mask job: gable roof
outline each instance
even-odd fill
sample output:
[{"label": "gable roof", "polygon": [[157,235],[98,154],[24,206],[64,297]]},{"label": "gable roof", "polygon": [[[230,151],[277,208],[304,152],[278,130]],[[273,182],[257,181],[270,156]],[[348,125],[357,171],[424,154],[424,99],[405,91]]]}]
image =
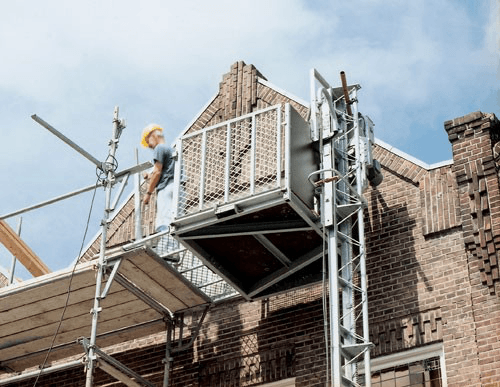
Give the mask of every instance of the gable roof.
[{"label": "gable roof", "polygon": [[247,65],[242,60],[232,65],[229,72],[223,75],[218,91],[189,123],[181,133],[180,136],[188,133],[229,120],[242,115],[274,105],[279,101],[280,103],[287,102],[291,104],[304,118],[309,108],[309,104],[300,98],[277,87],[272,84],[256,69],[254,65]]}]

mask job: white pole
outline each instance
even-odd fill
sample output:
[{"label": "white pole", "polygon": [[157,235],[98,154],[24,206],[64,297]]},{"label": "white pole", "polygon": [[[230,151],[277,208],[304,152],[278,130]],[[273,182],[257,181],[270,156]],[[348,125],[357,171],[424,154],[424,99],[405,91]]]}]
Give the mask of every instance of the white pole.
[{"label": "white pole", "polygon": [[[141,180],[140,173],[136,173],[134,177],[135,189],[134,201],[135,209],[135,241],[142,239],[142,224],[141,203],[140,190]],[[135,156],[136,164],[139,164],[138,154],[138,150],[139,149],[135,148]]]},{"label": "white pole", "polygon": [[106,259],[105,255],[108,224],[109,222],[112,183],[114,179],[114,171],[112,167],[117,147],[120,127],[120,122],[118,119],[118,106],[114,108],[113,130],[113,135],[110,144],[110,151],[107,160],[108,162],[103,163],[105,172],[107,173],[107,177],[104,183],[106,192],[105,203],[104,217],[101,223],[101,237],[100,252],[98,262],[95,296],[93,309],[91,310],[92,318],[92,324],[90,340],[88,352],[86,380],[86,387],[92,387],[94,370],[96,365],[96,359],[95,349],[97,333],[97,326],[99,314],[102,308],[100,307],[101,291],[102,282],[106,268]]},{"label": "white pole", "polygon": [[[12,259],[11,268],[9,277],[9,281],[8,283],[9,285],[13,283],[15,270],[17,259],[13,254]],[[21,233],[22,217],[20,217],[18,223],[17,229],[17,233],[20,237]]]}]

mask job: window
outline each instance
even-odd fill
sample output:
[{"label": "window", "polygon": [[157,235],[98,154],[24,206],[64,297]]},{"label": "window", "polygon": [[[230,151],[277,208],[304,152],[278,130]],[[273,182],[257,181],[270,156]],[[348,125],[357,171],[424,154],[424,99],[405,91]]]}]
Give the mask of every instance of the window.
[{"label": "window", "polygon": [[295,378],[291,378],[287,379],[263,385],[259,387],[295,387]]},{"label": "window", "polygon": [[[444,355],[441,343],[431,345],[378,358],[371,360],[371,379],[372,387],[447,387],[444,358]],[[362,370],[364,369],[361,365],[358,369]]]},{"label": "window", "polygon": [[422,387],[442,387],[442,379],[439,358],[432,358],[413,362],[413,363],[396,366],[374,372],[372,372],[372,387],[405,387],[409,386]]}]

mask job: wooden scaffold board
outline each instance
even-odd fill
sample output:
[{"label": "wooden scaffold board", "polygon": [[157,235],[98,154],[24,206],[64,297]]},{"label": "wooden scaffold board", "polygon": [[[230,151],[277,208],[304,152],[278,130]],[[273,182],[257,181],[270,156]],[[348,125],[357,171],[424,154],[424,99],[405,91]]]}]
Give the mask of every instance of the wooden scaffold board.
[{"label": "wooden scaffold board", "polygon": [[[20,371],[42,363],[51,344],[65,306],[71,278],[71,289],[66,310],[49,358],[48,362],[83,353],[83,348],[76,340],[81,337],[89,337],[91,330],[91,311],[95,294],[96,268],[96,260],[77,265],[76,269],[71,268],[34,278],[25,282],[0,289],[0,370],[9,372]],[[164,313],[145,303],[142,294],[172,313],[210,303],[210,298],[190,283],[178,272],[148,248],[142,247],[126,252],[120,251],[107,258],[108,264],[121,263],[106,298],[101,301],[102,311],[99,318],[97,343],[100,348],[165,330]],[[124,281],[133,288],[133,292],[121,285]]]}]

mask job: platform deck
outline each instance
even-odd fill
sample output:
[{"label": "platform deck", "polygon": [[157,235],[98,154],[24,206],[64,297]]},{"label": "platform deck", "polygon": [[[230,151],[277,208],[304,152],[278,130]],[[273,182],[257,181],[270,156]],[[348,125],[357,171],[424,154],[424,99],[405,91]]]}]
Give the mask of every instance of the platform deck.
[{"label": "platform deck", "polygon": [[[67,300],[68,304],[51,351],[49,362],[70,356],[84,353],[82,345],[77,343],[77,338],[89,336],[91,331],[91,318],[90,311],[93,307],[96,283],[96,261],[91,261],[68,269],[52,273],[0,289],[0,369],[5,372],[19,371],[42,363],[52,342]],[[165,329],[165,311],[173,313],[210,303],[210,299],[150,249],[143,247],[131,251],[115,253],[107,259],[109,264],[121,261],[117,274],[106,297],[101,302],[102,310],[99,316],[97,346],[102,347],[144,336]],[[155,309],[145,302],[143,297],[152,299],[161,307]],[[128,289],[119,284],[127,283]],[[71,279],[71,290],[68,294]],[[103,280],[102,289],[106,286]],[[130,291],[130,285],[134,291]]]}]

